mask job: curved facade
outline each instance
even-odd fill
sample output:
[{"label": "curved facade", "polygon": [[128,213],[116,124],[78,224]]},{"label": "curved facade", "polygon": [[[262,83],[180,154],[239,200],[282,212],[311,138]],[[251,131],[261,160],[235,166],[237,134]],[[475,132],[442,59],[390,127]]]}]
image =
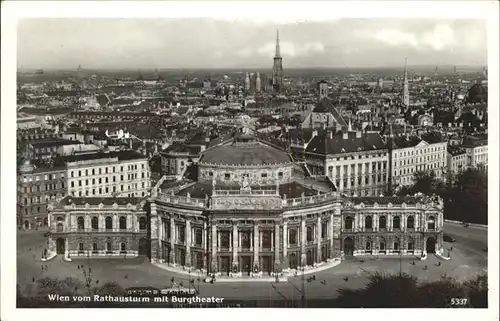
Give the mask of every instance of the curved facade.
[{"label": "curved facade", "polygon": [[[317,189],[298,183],[293,174],[293,164],[285,161],[286,154],[278,150],[265,155],[277,155],[274,161],[255,159],[252,164],[234,164],[236,159],[242,159],[235,148],[272,148],[264,143],[248,138],[242,140],[234,139],[230,154],[218,152],[229,147],[223,145],[207,151],[202,157],[198,166],[198,182],[182,181],[175,184],[160,181],[152,191],[150,216],[151,234],[151,261],[218,274],[236,276],[248,275],[253,276],[316,265],[348,255],[421,255],[425,252],[427,239],[432,238],[436,249],[442,242],[442,210],[434,206],[432,200],[423,201],[419,198],[378,197],[374,198],[341,198],[337,192],[321,192]],[[434,218],[433,229],[427,229],[427,219]],[[385,225],[376,223],[383,218],[387,221]],[[260,153],[253,153],[257,159]]]}]

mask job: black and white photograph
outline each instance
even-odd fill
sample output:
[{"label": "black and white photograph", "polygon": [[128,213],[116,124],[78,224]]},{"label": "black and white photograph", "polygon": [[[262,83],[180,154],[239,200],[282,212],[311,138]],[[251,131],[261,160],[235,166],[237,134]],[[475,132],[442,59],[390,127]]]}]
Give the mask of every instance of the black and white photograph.
[{"label": "black and white photograph", "polygon": [[[333,309],[347,316],[374,317],[367,309],[428,309],[439,312],[432,319],[450,317],[498,320],[498,2],[460,2],[456,10],[464,15],[432,12],[432,5],[451,8],[454,4],[430,4],[411,17],[411,10],[425,5],[409,1],[358,3],[356,7],[341,2],[156,3],[61,4],[61,13],[45,9],[27,15],[18,9],[8,53],[2,26],[2,301],[9,295],[8,320],[17,320],[14,311],[23,310],[30,319],[118,309],[126,319],[137,309],[164,315],[180,308],[251,308],[250,312],[286,311],[274,318],[299,317],[288,309]],[[381,318],[393,313],[406,318],[402,310],[379,311]],[[24,2],[22,8],[42,7]]]}]

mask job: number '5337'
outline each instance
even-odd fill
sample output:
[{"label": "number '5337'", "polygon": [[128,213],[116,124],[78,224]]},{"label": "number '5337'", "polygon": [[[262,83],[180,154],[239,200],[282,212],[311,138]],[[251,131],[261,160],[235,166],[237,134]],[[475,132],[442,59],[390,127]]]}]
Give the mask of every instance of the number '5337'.
[{"label": "number '5337'", "polygon": [[467,305],[468,301],[468,299],[466,298],[451,298],[451,305],[454,306],[460,306]]}]

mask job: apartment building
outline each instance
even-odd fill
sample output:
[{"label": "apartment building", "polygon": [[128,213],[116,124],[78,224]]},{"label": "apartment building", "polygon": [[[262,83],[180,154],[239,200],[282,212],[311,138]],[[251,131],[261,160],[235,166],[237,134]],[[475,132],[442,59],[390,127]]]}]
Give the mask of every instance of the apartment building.
[{"label": "apartment building", "polygon": [[150,188],[150,169],[147,157],[135,151],[127,150],[121,151],[103,152],[69,156],[65,157],[66,166],[68,181],[68,195],[76,197],[97,197],[95,196],[107,197],[111,196],[118,197],[142,197],[146,196]]}]

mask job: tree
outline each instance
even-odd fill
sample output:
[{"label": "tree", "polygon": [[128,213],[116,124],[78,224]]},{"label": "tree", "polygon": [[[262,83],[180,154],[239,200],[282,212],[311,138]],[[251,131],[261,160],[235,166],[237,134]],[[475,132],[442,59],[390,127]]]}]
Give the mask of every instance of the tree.
[{"label": "tree", "polygon": [[371,275],[364,288],[355,290],[343,288],[339,289],[337,298],[333,302],[334,307],[352,308],[356,307],[387,308],[396,308],[400,307],[409,308],[433,308],[460,307],[452,304],[452,298],[467,298],[467,304],[461,307],[483,308],[487,307],[487,297],[488,293],[487,280],[487,275],[480,275],[473,279],[463,282],[459,282],[452,278],[444,278],[438,281],[418,283],[416,278],[407,274],[401,274],[389,275],[377,273],[378,274]]},{"label": "tree", "polygon": [[457,175],[454,188],[450,192],[451,209],[456,217],[463,221],[472,222],[482,224],[487,224],[488,220],[488,195],[487,174],[481,170],[475,169],[468,169]]},{"label": "tree", "polygon": [[427,172],[423,171],[419,171],[414,173],[414,184],[409,187],[404,187],[399,190],[397,194],[400,196],[413,195],[417,193],[421,193],[427,195],[432,195],[434,194],[443,195],[446,190],[444,184],[441,180],[437,179],[435,174],[433,171]]}]

